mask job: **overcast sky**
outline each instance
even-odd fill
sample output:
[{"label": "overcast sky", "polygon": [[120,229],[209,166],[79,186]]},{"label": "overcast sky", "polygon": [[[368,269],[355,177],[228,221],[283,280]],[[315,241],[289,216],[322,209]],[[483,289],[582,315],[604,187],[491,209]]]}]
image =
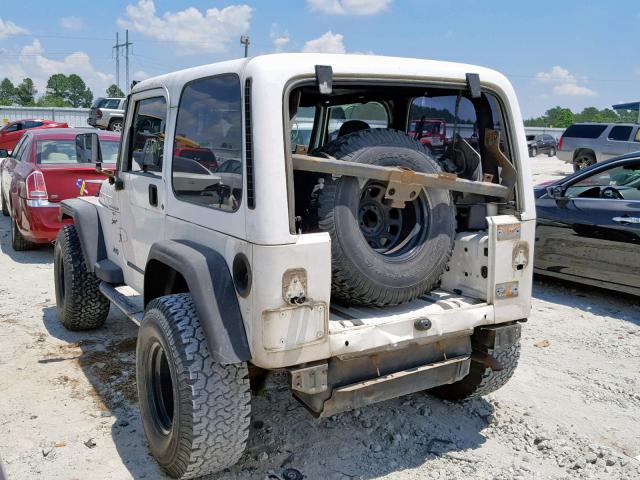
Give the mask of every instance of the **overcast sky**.
[{"label": "overcast sky", "polygon": [[[258,0],[242,2],[207,0],[67,0],[60,2],[22,0],[17,2],[4,2],[0,11],[0,77],[7,76],[15,82],[29,75],[42,93],[47,79],[53,73],[76,73],[86,80],[95,96],[103,95],[106,87],[115,81],[115,63],[112,52],[116,32],[129,28],[132,43],[131,78],[138,80],[177,69],[242,56],[239,35],[247,33],[251,36],[250,53],[314,51],[341,53],[369,53],[468,62],[495,68],[507,75],[516,87],[524,117],[537,116],[556,104],[577,110],[593,105],[601,108],[619,102],[640,100],[640,58],[637,53],[637,33],[640,29],[640,2],[629,0],[603,2],[585,0],[539,1],[479,0]],[[122,60],[120,84],[124,86],[124,64]]]}]

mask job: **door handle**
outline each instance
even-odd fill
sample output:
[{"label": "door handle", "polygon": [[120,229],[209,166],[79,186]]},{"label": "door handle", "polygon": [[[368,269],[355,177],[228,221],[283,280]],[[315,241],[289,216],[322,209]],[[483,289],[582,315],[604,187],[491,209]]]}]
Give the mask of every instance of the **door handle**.
[{"label": "door handle", "polygon": [[158,195],[157,186],[154,184],[149,184],[148,191],[149,200],[149,204],[152,206],[157,206],[158,204]]},{"label": "door handle", "polygon": [[612,220],[617,223],[624,224],[622,225],[635,224],[640,224],[640,217],[624,216],[620,217],[613,217]]}]

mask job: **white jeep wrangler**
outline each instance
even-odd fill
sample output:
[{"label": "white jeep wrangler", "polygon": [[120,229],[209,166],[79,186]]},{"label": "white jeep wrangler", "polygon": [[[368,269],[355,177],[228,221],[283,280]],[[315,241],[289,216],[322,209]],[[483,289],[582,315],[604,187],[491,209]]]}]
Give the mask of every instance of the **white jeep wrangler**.
[{"label": "white jeep wrangler", "polygon": [[[75,221],[60,231],[55,248],[55,281],[58,312],[62,324],[72,330],[97,328],[105,322],[111,302],[140,324],[137,345],[137,383],[141,415],[151,451],[163,468],[175,478],[190,478],[227,468],[241,459],[249,434],[252,387],[258,388],[267,371],[288,371],[292,393],[314,416],[325,416],[422,390],[451,400],[495,391],[511,377],[518,362],[520,327],[530,312],[535,211],[522,118],[511,84],[497,72],[476,66],[412,59],[350,55],[280,54],[219,63],[169,74],[137,83],[129,97],[117,170],[109,173],[97,196],[63,201],[60,214]],[[451,134],[438,156],[421,142],[425,125],[442,118]],[[94,161],[101,161],[97,139],[88,153]]]}]

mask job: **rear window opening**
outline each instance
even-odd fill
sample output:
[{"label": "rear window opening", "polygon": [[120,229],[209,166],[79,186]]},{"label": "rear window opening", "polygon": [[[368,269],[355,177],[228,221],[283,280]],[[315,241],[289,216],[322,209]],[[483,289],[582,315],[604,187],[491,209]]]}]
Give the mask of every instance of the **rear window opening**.
[{"label": "rear window opening", "polygon": [[[491,175],[495,184],[500,182],[499,166],[487,162],[483,135],[488,128],[500,133],[500,150],[513,165],[510,143],[503,125],[503,113],[496,97],[491,92],[483,92],[481,98],[473,99],[466,89],[408,85],[359,85],[351,83],[342,84],[334,80],[332,95],[321,95],[315,85],[310,83],[293,89],[289,95],[289,152],[318,156],[346,135],[363,130],[392,129],[420,142],[444,171],[456,173],[459,177],[474,180],[483,180],[485,174]],[[296,170],[293,174],[293,191],[292,232],[305,234],[319,231],[317,205],[318,197],[331,176]],[[452,192],[457,210],[458,231],[486,229],[487,198],[474,195]],[[477,153],[477,165],[461,164],[453,153],[463,143]],[[377,228],[374,223],[374,212],[359,219],[363,228]],[[374,185],[367,195],[384,194],[384,186]],[[505,204],[501,208],[513,211],[513,204]],[[403,212],[393,212],[399,219]]]},{"label": "rear window opening", "polygon": [[568,138],[587,138],[594,139],[599,137],[604,131],[607,127],[607,125],[595,124],[575,124],[568,127],[563,134],[563,137]]}]

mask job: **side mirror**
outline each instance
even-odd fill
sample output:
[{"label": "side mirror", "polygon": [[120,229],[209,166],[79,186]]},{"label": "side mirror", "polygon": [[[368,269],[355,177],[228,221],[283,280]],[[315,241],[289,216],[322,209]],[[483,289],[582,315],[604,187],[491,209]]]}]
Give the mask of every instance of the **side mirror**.
[{"label": "side mirror", "polygon": [[76,135],[76,154],[80,163],[93,163],[97,165],[102,162],[102,158],[99,139],[98,135],[95,133],[85,133]]},{"label": "side mirror", "polygon": [[553,185],[545,188],[548,196],[553,199],[560,199],[564,198],[565,189],[560,185]]},{"label": "side mirror", "polygon": [[4,149],[0,149],[0,158],[10,157],[10,152],[8,150]]}]

